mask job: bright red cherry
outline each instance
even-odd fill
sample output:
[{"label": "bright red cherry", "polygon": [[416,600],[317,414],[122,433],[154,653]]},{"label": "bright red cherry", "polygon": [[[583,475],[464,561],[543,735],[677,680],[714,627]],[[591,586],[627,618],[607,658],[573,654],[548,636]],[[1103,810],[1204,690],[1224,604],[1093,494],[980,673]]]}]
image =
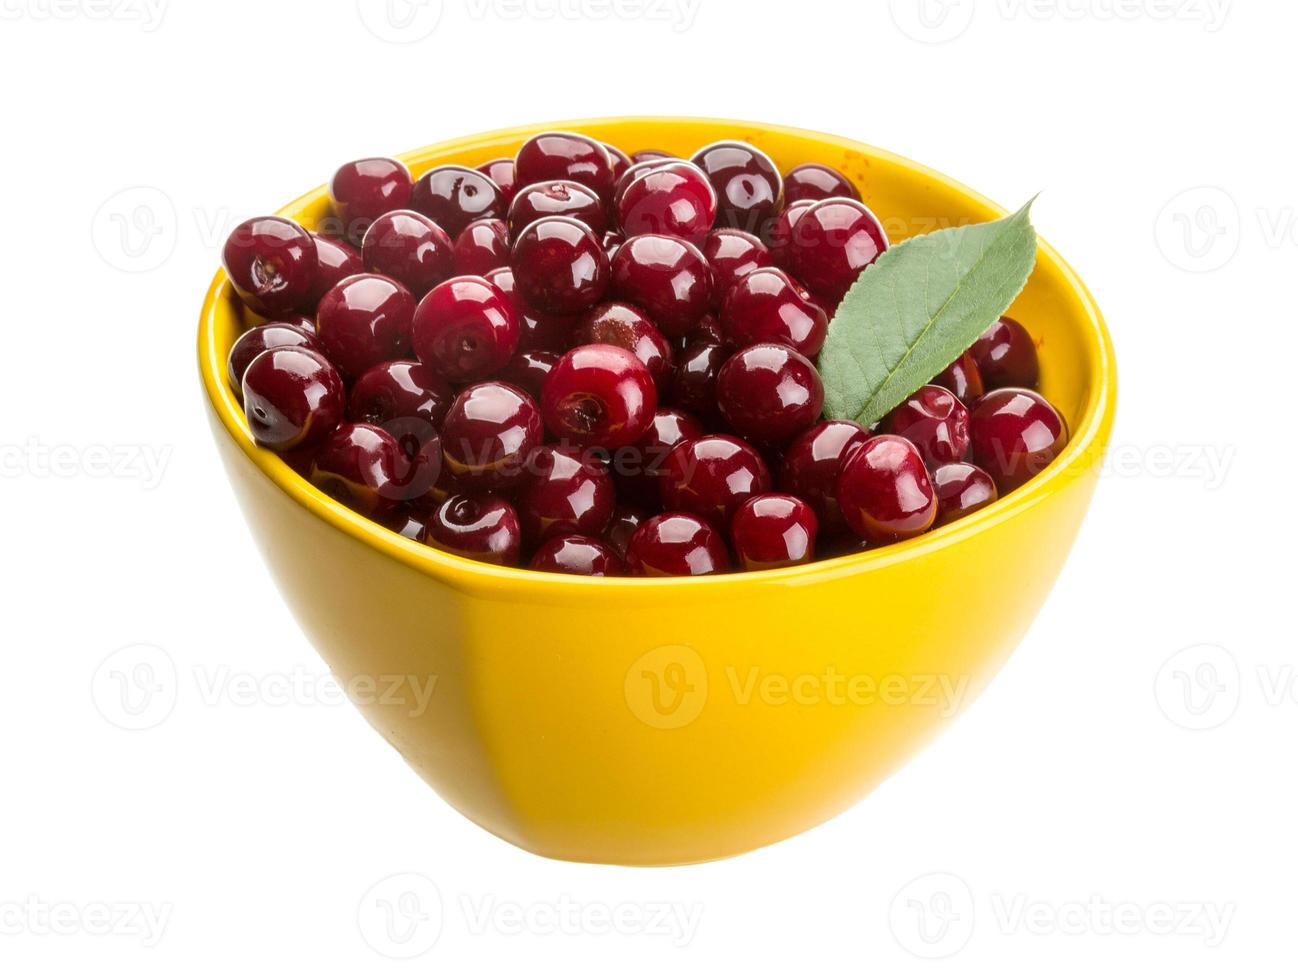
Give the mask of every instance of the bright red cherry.
[{"label": "bright red cherry", "polygon": [[442,439],[445,462],[451,477],[467,488],[489,490],[501,489],[518,483],[525,474],[527,456],[541,441],[543,430],[540,413],[530,396],[513,385],[492,381],[470,385],[457,395],[442,424]]},{"label": "bright red cherry", "polygon": [[602,235],[606,228],[605,207],[593,190],[573,181],[555,180],[532,184],[518,190],[509,208],[507,221],[510,235],[516,239],[528,225],[541,218],[567,216],[582,222],[598,235]]},{"label": "bright red cherry", "polygon": [[521,550],[521,531],[517,515],[513,507],[503,499],[494,495],[470,496],[451,495],[430,514],[427,520],[424,542],[431,546],[468,559],[504,566],[519,565]]},{"label": "bright red cherry", "polygon": [[339,374],[321,353],[301,347],[284,347],[263,351],[254,358],[243,373],[242,394],[248,424],[254,438],[260,444],[277,451],[307,448],[323,441],[342,420],[344,409],[344,386]]},{"label": "bright red cherry", "polygon": [[503,368],[513,356],[519,341],[519,327],[514,308],[502,291],[484,278],[475,276],[456,276],[436,286],[420,301],[413,318],[413,345],[419,360],[451,382],[460,383],[485,379]]},{"label": "bright red cherry", "polygon": [[762,494],[748,498],[737,510],[730,525],[732,546],[737,561],[743,570],[752,571],[802,564],[814,560],[818,527],[817,517],[810,505],[795,497],[782,494]]},{"label": "bright red cherry", "polygon": [[501,372],[501,379],[525,391],[535,400],[539,402],[544,382],[559,360],[560,355],[551,351],[537,350],[519,350]]},{"label": "bright red cherry", "polygon": [[310,293],[300,308],[313,315],[323,295],[344,278],[365,271],[361,254],[357,249],[347,242],[316,234],[311,234],[316,246],[317,264]]},{"label": "bright red cherry", "polygon": [[499,219],[481,219],[466,226],[456,238],[453,249],[455,272],[460,275],[484,275],[491,270],[507,265],[511,257],[507,224]]},{"label": "bright red cherry", "polygon": [[234,288],[249,309],[266,316],[274,316],[294,311],[310,296],[317,270],[317,254],[315,238],[297,223],[281,217],[270,216],[250,219],[238,225],[226,240],[223,251],[223,264]]},{"label": "bright red cherry", "polygon": [[386,428],[395,421],[403,432],[409,422],[422,421],[435,430],[442,422],[453,398],[452,392],[447,382],[425,365],[414,361],[397,360],[375,365],[362,374],[352,385],[348,405],[348,416],[354,422],[364,422]]},{"label": "bright red cherry", "polygon": [[713,280],[713,305],[721,309],[730,289],[746,275],[760,268],[772,264],[768,250],[756,236],[733,228],[717,228],[709,233],[702,247],[702,251],[710,266]]},{"label": "bright red cherry", "polygon": [[543,313],[532,308],[518,295],[513,270],[507,266],[487,272],[484,277],[503,292],[514,307],[519,319],[520,336],[518,350],[523,351],[541,350],[555,352],[566,350],[569,345],[571,333],[577,319],[575,316]]},{"label": "bright red cherry", "polygon": [[626,563],[630,574],[643,577],[654,577],[717,574],[729,571],[730,559],[721,535],[706,521],[693,514],[678,512],[667,512],[650,518],[641,524],[632,535],[627,547]]},{"label": "bright red cherry", "polygon": [[885,431],[904,437],[913,443],[929,466],[962,461],[969,449],[969,412],[950,390],[931,384],[922,387],[889,413],[882,426]]},{"label": "bright red cherry", "polygon": [[765,342],[784,344],[808,358],[816,358],[827,336],[828,318],[823,308],[782,269],[765,267],[749,273],[736,282],[721,306],[721,323],[724,336],[733,344],[740,347]]},{"label": "bright red cherry", "polygon": [[978,366],[972,354],[967,350],[931,382],[952,392],[966,406],[970,405],[984,394],[984,383]]},{"label": "bright red cherry", "polygon": [[816,512],[822,530],[828,535],[841,533],[846,527],[837,499],[837,480],[844,461],[871,436],[866,430],[854,422],[843,420],[826,420],[807,430],[796,438],[785,451],[779,480],[781,489],[806,501]]},{"label": "bright red cherry", "polygon": [[936,497],[922,458],[914,445],[902,437],[889,434],[871,437],[846,460],[838,478],[837,495],[844,519],[853,532],[872,544],[886,544],[921,535],[933,525],[937,511]]},{"label": "bright red cherry", "polygon": [[577,534],[555,536],[548,539],[534,553],[529,566],[532,570],[566,574],[602,577],[625,575],[625,565],[610,546],[595,538]]},{"label": "bright red cherry", "polygon": [[374,220],[366,231],[362,245],[363,260],[367,271],[385,275],[402,283],[417,297],[421,297],[434,286],[450,277],[454,269],[455,261],[451,239],[434,221],[415,211],[401,210],[385,213]]},{"label": "bright red cherry", "polygon": [[649,369],[630,351],[607,344],[594,344],[573,349],[564,354],[546,379],[542,392],[541,408],[548,430],[556,437],[583,447],[596,446],[613,449],[635,442],[649,427],[657,406],[656,390]]},{"label": "bright red cherry", "polygon": [[553,535],[571,534],[600,535],[611,517],[615,501],[613,484],[604,462],[587,451],[556,446],[541,446],[530,454],[525,468],[526,474],[518,494],[518,510],[525,538],[534,545]]},{"label": "bright red cherry", "polygon": [[707,175],[719,199],[717,226],[736,228],[752,233],[761,234],[775,218],[782,195],[782,180],[778,169],[766,154],[747,143],[729,141],[712,144],[698,151],[690,160]]},{"label": "bright red cherry", "polygon": [[404,285],[386,276],[365,273],[345,278],[324,295],[317,310],[317,343],[346,379],[355,378],[375,364],[408,356],[411,350],[411,323],[415,308],[415,299]]},{"label": "bright red cherry", "polygon": [[324,442],[313,461],[310,477],[312,483],[349,508],[365,516],[378,516],[388,513],[407,496],[402,484],[403,465],[401,451],[393,436],[376,426],[360,423],[340,425]]},{"label": "bright red cherry", "polygon": [[512,263],[516,288],[524,302],[542,312],[561,315],[581,313],[597,303],[603,296],[609,284],[610,272],[609,260],[599,240],[583,222],[567,217],[542,218],[528,226],[518,237],[513,246]]},{"label": "bright red cherry", "polygon": [[500,189],[491,179],[478,171],[455,165],[446,165],[435,168],[422,176],[414,185],[410,194],[409,207],[432,219],[450,236],[455,237],[472,221],[487,218],[503,218],[506,204]]},{"label": "bright red cherry", "polygon": [[887,237],[880,222],[863,203],[847,198],[829,198],[812,204],[797,220],[789,248],[793,271],[809,290],[837,303],[857,279],[862,270],[876,260],[888,247]]},{"label": "bright red cherry", "polygon": [[674,162],[652,167],[633,179],[621,192],[617,201],[619,221],[622,230],[629,236],[648,234],[668,235],[701,244],[717,216],[717,195],[707,177],[698,167],[686,162]]},{"label": "bright red cherry", "polygon": [[514,162],[512,158],[500,158],[485,163],[475,168],[494,182],[500,190],[504,202],[507,206],[512,199],[518,186],[514,168]]},{"label": "bright red cherry", "polygon": [[626,303],[602,303],[584,315],[578,322],[573,332],[572,345],[610,344],[630,351],[638,357],[649,370],[659,391],[665,391],[673,372],[673,352],[669,343],[643,312]]},{"label": "bright red cherry", "polygon": [[1017,321],[1004,315],[973,344],[971,351],[986,387],[990,389],[1009,387],[1035,388],[1038,380],[1039,368],[1036,347],[1026,329]]},{"label": "bright red cherry", "polygon": [[811,163],[796,166],[784,176],[784,187],[786,199],[792,201],[803,200],[812,201],[835,197],[844,197],[860,201],[861,196],[858,190],[850,180],[838,171],[820,164]]},{"label": "bright red cherry", "polygon": [[299,347],[318,352],[313,330],[308,331],[287,322],[270,322],[253,328],[238,337],[232,346],[227,361],[228,380],[235,392],[241,394],[243,376],[253,359],[265,350],[289,347]]},{"label": "bright red cherry", "polygon": [[669,337],[681,337],[688,333],[709,309],[712,292],[711,271],[707,261],[696,247],[682,239],[650,234],[628,238],[616,254],[612,263],[612,291],[615,296],[644,310],[659,329]]},{"label": "bright red cherry", "polygon": [[706,433],[702,424],[688,413],[673,408],[659,408],[645,433],[633,444],[620,448],[612,454],[610,464],[621,498],[652,506],[659,502],[659,485],[663,467],[669,452],[683,440],[700,438]]},{"label": "bright red cherry", "polygon": [[783,446],[818,420],[823,406],[824,390],[819,373],[810,361],[792,349],[779,344],[755,344],[736,353],[725,362],[717,377],[717,400],[722,414],[738,434],[761,446],[776,448]]},{"label": "bright red cherry", "polygon": [[412,177],[404,164],[391,158],[363,158],[345,164],[336,171],[330,183],[330,195],[334,211],[342,224],[342,234],[350,241],[359,243],[370,223],[384,213],[406,207],[412,188]]},{"label": "bright red cherry", "polygon": [[1008,493],[1040,472],[1062,451],[1068,440],[1068,430],[1063,418],[1049,402],[1036,392],[1023,388],[1003,388],[989,392],[971,407],[971,432],[973,461],[991,475],[1001,493]]},{"label": "bright red cherry", "polygon": [[768,492],[771,488],[770,474],[764,459],[752,446],[738,438],[725,435],[709,435],[680,442],[668,455],[662,469],[660,490],[663,506],[669,510],[686,510],[725,526],[743,501],[756,494]]},{"label": "bright red cherry", "polygon": [[773,264],[788,271],[793,269],[791,247],[796,223],[815,201],[807,200],[792,200],[775,220],[765,239]]},{"label": "bright red cherry", "polygon": [[932,473],[932,482],[937,496],[938,514],[935,526],[943,526],[984,507],[998,499],[995,483],[989,474],[977,466],[962,461],[938,466]]},{"label": "bright red cherry", "polygon": [[519,150],[515,160],[516,179],[520,185],[563,179],[575,181],[584,185],[606,200],[611,199],[614,181],[612,160],[604,144],[583,135],[561,132],[548,132],[532,137]]}]

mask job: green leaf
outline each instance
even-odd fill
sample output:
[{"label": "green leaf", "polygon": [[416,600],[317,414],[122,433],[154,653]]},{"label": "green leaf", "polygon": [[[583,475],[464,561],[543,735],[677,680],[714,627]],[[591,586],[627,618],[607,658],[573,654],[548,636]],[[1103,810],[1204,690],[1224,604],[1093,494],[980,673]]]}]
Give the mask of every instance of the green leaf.
[{"label": "green leaf", "polygon": [[825,390],[825,417],[853,420],[868,427],[955,361],[1009,306],[1023,288],[1035,263],[1037,240],[1029,217],[1030,201],[1013,215],[996,221],[945,229],[905,241],[888,249],[860,275],[839,306],[818,361]]}]

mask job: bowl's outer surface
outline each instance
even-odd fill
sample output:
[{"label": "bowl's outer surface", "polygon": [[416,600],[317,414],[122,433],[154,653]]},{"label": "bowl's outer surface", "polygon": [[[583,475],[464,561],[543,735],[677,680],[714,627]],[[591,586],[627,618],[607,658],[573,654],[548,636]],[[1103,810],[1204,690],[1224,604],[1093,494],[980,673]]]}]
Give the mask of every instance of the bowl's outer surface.
[{"label": "bowl's outer surface", "polygon": [[[480,565],[406,541],[335,503],[251,441],[240,407],[224,381],[224,355],[246,322],[222,274],[217,276],[202,312],[198,355],[216,441],[254,536],[303,629],[371,723],[446,800],[486,829],[528,850],[563,859],[630,864],[674,864],[726,857],[791,836],[845,810],[891,772],[986,685],[1030,624],[1062,566],[1093,492],[1116,403],[1113,356],[1102,318],[1083,284],[1052,249],[1042,244],[1032,281],[1012,309],[1040,346],[1043,392],[1064,413],[1073,435],[1065,454],[1028,485],[963,521],[905,544],[790,570],[686,580],[591,580]],[[847,139],[755,123],[683,118],[633,118],[544,124],[455,140],[403,156],[416,175],[441,162],[474,165],[512,153],[531,134],[546,129],[580,130],[629,150],[656,148],[686,155],[714,139],[743,138],[766,150],[783,170],[808,160],[829,163],[851,176],[895,240],[953,223],[992,219],[1005,211],[953,181],[911,162]],[[313,228],[328,214],[327,192],[321,187],[282,211]],[[420,692],[436,683],[425,709]]]}]

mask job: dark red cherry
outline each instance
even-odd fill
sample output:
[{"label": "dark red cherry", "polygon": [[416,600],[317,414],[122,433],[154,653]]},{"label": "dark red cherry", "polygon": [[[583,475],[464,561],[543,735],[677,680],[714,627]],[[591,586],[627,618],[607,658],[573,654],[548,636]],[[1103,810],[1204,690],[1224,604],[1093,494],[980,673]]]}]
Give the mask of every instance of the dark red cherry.
[{"label": "dark red cherry", "polygon": [[636,355],[649,370],[659,391],[666,391],[673,372],[673,351],[668,341],[641,310],[627,304],[614,302],[601,304],[584,315],[578,322],[573,332],[572,345],[609,344],[626,349]]},{"label": "dark red cherry", "polygon": [[422,176],[414,185],[410,195],[409,206],[437,223],[448,235],[455,237],[472,221],[487,218],[503,218],[506,206],[504,197],[499,187],[489,178],[480,172],[456,165],[446,165],[435,168]]},{"label": "dark red cherry", "polygon": [[882,425],[883,430],[906,438],[914,444],[929,467],[963,460],[969,449],[969,412],[950,390],[931,384],[922,387],[889,413]]},{"label": "dark red cherry", "polygon": [[709,309],[712,292],[711,271],[707,261],[697,248],[684,240],[660,235],[641,235],[627,239],[612,261],[612,291],[614,296],[644,310],[659,329],[670,338],[686,335]]},{"label": "dark red cherry", "polygon": [[608,257],[600,242],[583,222],[566,216],[538,220],[527,227],[518,237],[513,246],[512,264],[517,292],[525,303],[544,313],[567,315],[580,313],[594,305],[602,298],[609,284],[610,272]]},{"label": "dark red cherry", "polygon": [[707,177],[698,167],[686,162],[669,162],[649,169],[631,180],[622,190],[617,201],[620,228],[629,236],[651,234],[675,236],[701,245],[717,216],[717,195]]},{"label": "dark red cherry", "polygon": [[718,228],[709,233],[702,247],[702,251],[710,266],[713,280],[713,305],[719,309],[723,306],[727,295],[731,288],[746,275],[760,268],[772,264],[768,250],[756,236],[733,228]]},{"label": "dark red cherry", "polygon": [[367,271],[385,275],[402,283],[417,297],[421,297],[434,286],[450,277],[455,265],[452,243],[445,231],[429,218],[415,211],[401,210],[385,213],[374,220],[365,234],[362,246],[363,259]]},{"label": "dark red cherry", "polygon": [[553,535],[574,533],[599,536],[611,517],[615,501],[613,484],[604,461],[585,450],[555,446],[542,446],[531,452],[526,465],[526,473],[518,494],[518,511],[526,541],[535,544]]},{"label": "dark red cherry", "polygon": [[574,181],[556,180],[531,184],[518,190],[508,210],[508,225],[510,236],[516,239],[528,225],[541,218],[567,216],[581,221],[598,235],[602,235],[606,227],[605,208],[599,197],[590,189]]},{"label": "dark red cherry", "polygon": [[789,248],[793,271],[809,290],[837,303],[855,282],[862,270],[876,260],[888,247],[887,237],[880,222],[863,203],[847,198],[829,198],[812,204],[797,220]]},{"label": "dark red cherry", "polygon": [[702,437],[706,433],[703,425],[691,415],[678,409],[660,408],[655,414],[647,430],[635,443],[621,448],[611,454],[610,465],[621,499],[632,500],[646,506],[658,505],[660,479],[667,456],[673,448],[684,440]]},{"label": "dark red cherry", "polygon": [[755,494],[768,492],[771,488],[770,472],[760,453],[743,440],[728,435],[709,435],[680,442],[668,455],[662,469],[660,490],[663,506],[669,510],[683,510],[695,513],[724,527],[742,502]]},{"label": "dark red cherry", "polygon": [[987,393],[971,407],[971,436],[973,461],[991,475],[1002,494],[1009,492],[1040,472],[1062,451],[1068,440],[1067,425],[1057,410],[1039,394],[1026,388],[1002,388]]},{"label": "dark red cherry", "polygon": [[614,181],[612,160],[604,144],[579,134],[560,132],[548,132],[532,137],[519,150],[515,160],[516,178],[520,186],[543,181],[570,180],[583,184],[605,200],[611,199]]},{"label": "dark red cherry", "polygon": [[419,303],[413,318],[413,346],[420,361],[454,384],[482,380],[497,372],[509,362],[518,346],[519,328],[514,307],[502,291],[484,278],[476,276],[456,276],[436,286]]},{"label": "dark red cherry", "polygon": [[532,570],[566,574],[602,577],[625,575],[623,562],[608,545],[595,538],[577,534],[554,536],[544,542],[533,555],[529,566]]},{"label": "dark red cherry", "polygon": [[710,313],[704,315],[686,337],[679,338],[678,343],[680,349],[685,350],[697,343],[703,343],[726,346],[731,346],[724,338],[719,318],[714,314]]},{"label": "dark red cherry", "polygon": [[976,362],[987,390],[1008,387],[1034,388],[1038,383],[1039,367],[1036,346],[1025,328],[1017,321],[1004,315],[978,339],[971,348],[971,353]]},{"label": "dark red cherry", "polygon": [[625,237],[620,231],[606,231],[602,237],[601,242],[611,263],[618,250],[625,241]]},{"label": "dark red cherry", "polygon": [[615,509],[602,538],[619,558],[625,560],[627,548],[631,537],[639,526],[648,518],[648,514],[634,507],[620,506]]},{"label": "dark red cherry", "polygon": [[362,273],[345,279],[329,290],[322,299],[317,311],[317,343],[346,379],[355,378],[375,364],[407,357],[411,350],[411,324],[415,307],[414,297],[406,287],[395,280],[378,274]]},{"label": "dark red cherry", "polygon": [[389,528],[403,537],[417,542],[423,540],[426,528],[426,516],[417,510],[403,509],[398,509],[384,522]]},{"label": "dark red cherry", "polygon": [[336,171],[330,183],[330,195],[334,212],[342,223],[341,232],[350,242],[359,243],[370,223],[384,213],[406,207],[411,193],[412,185],[411,175],[405,165],[395,160],[381,157],[360,159],[345,164]]},{"label": "dark red cherry", "polygon": [[615,181],[613,194],[611,215],[616,224],[618,208],[623,194],[629,185],[643,175],[666,164],[686,162],[676,158],[655,158],[634,163],[620,174]]},{"label": "dark red cherry", "polygon": [[561,356],[551,351],[537,350],[518,351],[501,372],[501,379],[525,391],[539,403],[544,382]]},{"label": "dark red cherry", "polygon": [[765,266],[749,273],[736,282],[722,305],[720,318],[723,334],[729,342],[739,347],[766,342],[784,344],[808,358],[815,358],[823,345],[828,330],[828,318],[823,308],[782,269]]},{"label": "dark red cherry", "polygon": [[719,202],[716,221],[719,227],[737,228],[755,234],[763,233],[776,216],[782,194],[782,180],[778,169],[766,154],[747,143],[724,141],[709,145],[698,151],[691,159],[707,176],[716,192]]},{"label": "dark red cherry", "polygon": [[475,490],[494,490],[514,485],[524,477],[527,457],[541,442],[543,431],[540,413],[530,396],[514,385],[492,381],[470,385],[457,395],[446,415],[442,427],[443,452],[449,475],[464,487]]},{"label": "dark red cherry", "polygon": [[440,426],[454,396],[447,382],[426,366],[418,362],[398,360],[375,365],[362,374],[352,385],[348,405],[348,416],[354,422],[363,422],[387,428],[389,423],[397,422],[400,429],[405,430],[407,421],[420,420],[435,428]]},{"label": "dark red cherry", "polygon": [[521,550],[521,532],[517,515],[513,507],[503,499],[494,495],[470,496],[456,494],[449,497],[428,516],[424,542],[433,547],[469,559],[504,566],[519,565]]},{"label": "dark red cherry", "polygon": [[320,235],[311,234],[316,246],[317,260],[316,269],[311,290],[301,309],[310,314],[314,314],[323,295],[341,280],[364,271],[361,253],[349,243]]},{"label": "dark red cherry", "polygon": [[512,158],[500,158],[485,163],[476,168],[481,173],[493,181],[500,190],[504,202],[507,206],[513,198],[518,185],[514,168],[514,162]]},{"label": "dark red cherry", "polygon": [[632,535],[627,547],[626,563],[630,574],[643,577],[655,577],[718,574],[730,570],[730,559],[721,535],[706,521],[691,513],[669,512],[656,515],[643,522]]},{"label": "dark red cherry", "polygon": [[995,501],[998,497],[996,486],[990,475],[976,465],[957,461],[937,467],[932,473],[932,482],[937,496],[938,514],[935,526],[943,526],[982,508]]},{"label": "dark red cherry", "polygon": [[889,434],[871,437],[847,459],[838,477],[837,494],[844,519],[853,532],[872,544],[885,544],[913,537],[927,531],[933,524],[937,511],[936,497],[922,458],[915,446],[903,437]]},{"label": "dark red cherry", "polygon": [[731,356],[722,367],[717,380],[717,399],[720,410],[735,432],[758,445],[773,448],[782,447],[819,420],[825,392],[819,374],[811,361],[787,346],[768,343],[749,346]]},{"label": "dark red cherry", "polygon": [[461,231],[454,244],[454,264],[457,275],[483,275],[492,270],[507,265],[510,258],[510,248],[507,224],[499,219],[482,219],[471,223]]},{"label": "dark red cherry", "polygon": [[320,444],[342,420],[344,409],[344,388],[340,375],[321,353],[302,347],[284,347],[263,351],[254,358],[243,373],[242,394],[247,421],[255,441],[277,451],[303,449]]},{"label": "dark red cherry", "polygon": [[543,350],[553,352],[562,352],[568,348],[572,330],[577,320],[575,316],[544,313],[537,311],[524,302],[517,292],[513,270],[507,266],[487,272],[484,277],[503,292],[514,307],[519,319],[520,336],[518,350],[523,351]]},{"label": "dark red cherry", "polygon": [[731,353],[730,347],[708,342],[704,340],[690,345],[677,358],[671,391],[674,404],[705,419],[712,420],[718,417],[716,387],[718,374]]},{"label": "dark red cherry", "polygon": [[232,346],[227,361],[228,380],[235,391],[241,395],[243,376],[253,359],[265,350],[289,347],[299,347],[314,351],[319,351],[314,337],[314,330],[308,331],[287,322],[270,322],[263,325],[252,328],[238,337]]},{"label": "dark red cherry", "polygon": [[674,155],[661,150],[651,149],[644,149],[633,152],[630,156],[633,165],[644,162],[680,159]]},{"label": "dark red cherry", "polygon": [[251,219],[238,225],[226,240],[223,251],[223,264],[234,288],[249,309],[266,316],[275,316],[296,310],[311,295],[317,268],[316,240],[302,226],[285,218],[269,216]]},{"label": "dark red cherry", "polygon": [[984,394],[984,384],[980,370],[972,354],[967,350],[931,382],[945,388],[954,394],[966,407],[970,405]]},{"label": "dark red cherry", "polygon": [[648,429],[657,406],[656,390],[649,369],[630,351],[607,344],[595,344],[576,348],[564,354],[546,379],[542,392],[541,409],[548,430],[557,438],[583,447],[596,446],[613,449],[635,442]]},{"label": "dark red cherry", "polygon": [[402,466],[401,451],[393,436],[376,426],[360,423],[340,425],[325,441],[316,454],[311,468],[310,479],[313,484],[352,510],[365,516],[376,516],[388,513],[407,496],[402,487]]},{"label": "dark red cherry", "polygon": [[732,547],[738,564],[744,571],[756,571],[802,564],[815,559],[818,520],[812,508],[797,497],[781,494],[762,494],[748,498],[737,510],[730,525]]},{"label": "dark red cherry", "polygon": [[810,163],[796,166],[784,176],[784,187],[786,199],[793,201],[801,200],[814,201],[834,197],[844,197],[860,201],[861,196],[858,190],[850,180],[838,171],[820,164]]},{"label": "dark red cherry", "polygon": [[807,200],[793,200],[784,209],[775,220],[765,239],[773,264],[786,270],[793,270],[791,248],[795,225],[802,216],[815,202]]},{"label": "dark red cherry", "polygon": [[789,445],[784,454],[779,480],[781,489],[806,501],[816,512],[825,535],[841,534],[846,527],[837,499],[837,480],[844,461],[871,436],[866,430],[854,422],[843,420],[828,420],[819,423],[801,434]]},{"label": "dark red cherry", "polygon": [[612,167],[614,185],[620,176],[633,164],[630,157],[618,148],[608,143],[604,143],[603,145],[609,156]]}]

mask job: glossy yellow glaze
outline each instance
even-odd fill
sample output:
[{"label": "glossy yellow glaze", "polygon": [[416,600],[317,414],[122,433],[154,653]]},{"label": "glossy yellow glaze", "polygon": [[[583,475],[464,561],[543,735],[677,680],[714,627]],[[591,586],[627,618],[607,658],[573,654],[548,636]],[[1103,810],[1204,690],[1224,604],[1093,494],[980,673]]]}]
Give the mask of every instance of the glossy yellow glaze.
[{"label": "glossy yellow glaze", "polygon": [[[794,835],[848,808],[903,762],[985,686],[1027,629],[1060,570],[1091,498],[1115,409],[1115,370],[1108,332],[1087,289],[1053,249],[1043,244],[1031,282],[1012,310],[1040,344],[1044,393],[1065,415],[1073,435],[1065,454],[1029,484],[972,517],[911,542],[790,570],[697,579],[595,580],[502,569],[462,560],[406,540],[339,506],[253,442],[224,376],[225,355],[244,323],[223,275],[217,274],[200,315],[199,361],[216,442],[255,539],[304,631],[374,726],[446,800],[482,827],[528,850],[561,859],[643,865],[697,862],[740,853]],[[404,155],[416,175],[441,163],[477,164],[513,153],[527,136],[545,129],[579,130],[631,150],[656,148],[686,155],[713,139],[744,138],[768,152],[783,170],[808,160],[829,163],[852,177],[895,241],[948,223],[992,219],[1005,211],[939,173],[850,139],[751,122],[682,118],[629,118],[541,124],[451,141]],[[323,186],[282,210],[311,228],[328,213]],[[436,685],[425,709],[418,691],[433,677]],[[415,678],[387,692],[397,677]]]}]

